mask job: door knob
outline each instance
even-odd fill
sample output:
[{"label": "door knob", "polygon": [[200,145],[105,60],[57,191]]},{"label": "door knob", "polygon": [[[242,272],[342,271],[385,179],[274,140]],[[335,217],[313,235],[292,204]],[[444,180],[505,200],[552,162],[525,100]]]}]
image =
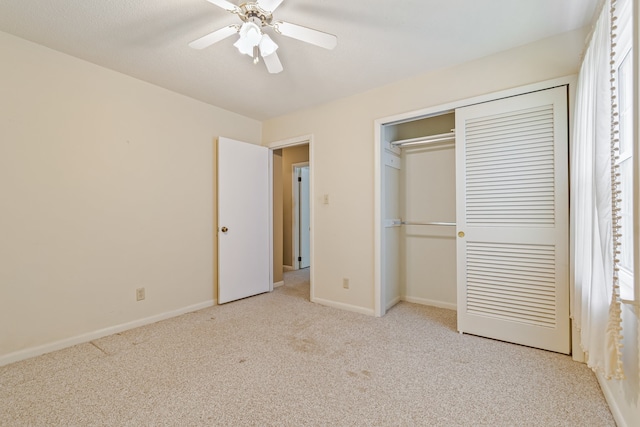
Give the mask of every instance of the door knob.
[{"label": "door knob", "polygon": [[226,227],[222,227],[221,230],[224,234],[225,233],[228,231],[228,228]]},{"label": "door knob", "polygon": [[460,237],[461,238],[465,237],[465,233],[461,231],[458,233],[459,238]]}]

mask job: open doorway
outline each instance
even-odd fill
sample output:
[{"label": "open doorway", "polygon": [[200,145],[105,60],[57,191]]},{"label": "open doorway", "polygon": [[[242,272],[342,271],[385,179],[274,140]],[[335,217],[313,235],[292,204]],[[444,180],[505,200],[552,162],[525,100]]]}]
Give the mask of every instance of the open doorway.
[{"label": "open doorway", "polygon": [[281,155],[282,209],[282,265],[283,271],[299,270],[301,253],[300,246],[300,224],[300,209],[307,211],[307,222],[309,211],[309,199],[307,190],[306,206],[301,205],[302,200],[299,194],[300,187],[298,181],[301,176],[303,167],[307,167],[307,185],[309,176],[309,144],[304,144],[291,147],[286,147],[274,152],[274,156]]},{"label": "open doorway", "polygon": [[285,272],[300,272],[308,277],[310,283],[309,298],[313,301],[313,163],[311,152],[311,136],[269,144],[272,154],[271,171],[272,169],[273,223],[272,241],[273,245],[273,288],[285,285]]}]

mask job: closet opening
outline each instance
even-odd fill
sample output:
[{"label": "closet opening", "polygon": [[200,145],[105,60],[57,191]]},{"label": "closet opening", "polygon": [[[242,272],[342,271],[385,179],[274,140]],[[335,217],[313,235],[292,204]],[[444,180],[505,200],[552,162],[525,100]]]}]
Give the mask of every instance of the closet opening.
[{"label": "closet opening", "polygon": [[382,244],[381,242],[384,289],[381,315],[400,301],[404,301],[455,309],[456,297],[456,253],[455,222],[456,215],[455,146],[455,111],[444,111],[432,115],[383,124],[381,128],[382,157],[381,202],[383,219]]},{"label": "closet opening", "polygon": [[457,310],[457,331],[568,354],[570,350],[569,287],[568,159],[568,99],[570,79],[558,79],[390,118],[375,121],[375,315],[381,316],[400,300]]}]

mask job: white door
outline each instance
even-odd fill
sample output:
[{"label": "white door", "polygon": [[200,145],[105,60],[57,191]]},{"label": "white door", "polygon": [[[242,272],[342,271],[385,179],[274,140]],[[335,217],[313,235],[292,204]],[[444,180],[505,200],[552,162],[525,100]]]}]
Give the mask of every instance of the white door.
[{"label": "white door", "polygon": [[568,152],[567,89],[560,87],[463,108],[456,109],[456,164],[458,295],[458,330],[463,332],[563,353],[570,353],[568,262]]},{"label": "white door", "polygon": [[300,211],[299,218],[299,268],[306,268],[310,266],[310,212],[309,183],[309,166],[300,168],[299,193],[299,207]]},{"label": "white door", "polygon": [[218,141],[217,159],[218,207],[218,303],[225,303],[269,291],[269,261],[270,257],[269,238],[269,193],[268,148],[220,137]]}]

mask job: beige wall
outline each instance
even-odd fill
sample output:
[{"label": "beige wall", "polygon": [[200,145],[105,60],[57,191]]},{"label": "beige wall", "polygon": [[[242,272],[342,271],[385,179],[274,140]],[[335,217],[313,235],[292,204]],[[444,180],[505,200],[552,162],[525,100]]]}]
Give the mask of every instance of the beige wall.
[{"label": "beige wall", "polygon": [[[2,33],[0,37],[0,195],[0,357],[13,353],[197,305],[211,303],[214,297],[214,222],[214,139],[219,135],[260,143],[261,123]],[[135,289],[146,287],[146,301],[135,302]]]},{"label": "beige wall", "polygon": [[[373,314],[374,302],[374,226],[373,222],[374,202],[373,186],[374,176],[374,120],[380,118],[443,104],[484,94],[577,73],[580,57],[586,35],[586,29],[564,34],[457,66],[422,75],[358,95],[346,98],[311,109],[268,120],[263,123],[263,143],[283,140],[312,133],[314,139],[313,154],[315,170],[312,171],[315,192],[314,233],[315,239],[313,276],[315,299]],[[341,280],[346,277],[350,279],[350,289],[343,289]],[[323,194],[329,194],[330,204],[322,204]]]},{"label": "beige wall", "polygon": [[283,154],[282,165],[283,212],[283,265],[294,266],[294,256],[292,226],[293,228],[293,208],[292,204],[293,196],[293,173],[292,164],[309,162],[309,144],[295,146],[282,149]]},{"label": "beige wall", "polygon": [[[403,297],[408,301],[455,308],[457,301],[456,227],[428,226],[401,226],[403,248],[402,255],[404,278]],[[402,195],[404,219],[408,221],[421,222],[456,222],[456,195],[455,148],[450,145],[435,147],[408,147],[403,150],[402,163],[403,191]]]}]

